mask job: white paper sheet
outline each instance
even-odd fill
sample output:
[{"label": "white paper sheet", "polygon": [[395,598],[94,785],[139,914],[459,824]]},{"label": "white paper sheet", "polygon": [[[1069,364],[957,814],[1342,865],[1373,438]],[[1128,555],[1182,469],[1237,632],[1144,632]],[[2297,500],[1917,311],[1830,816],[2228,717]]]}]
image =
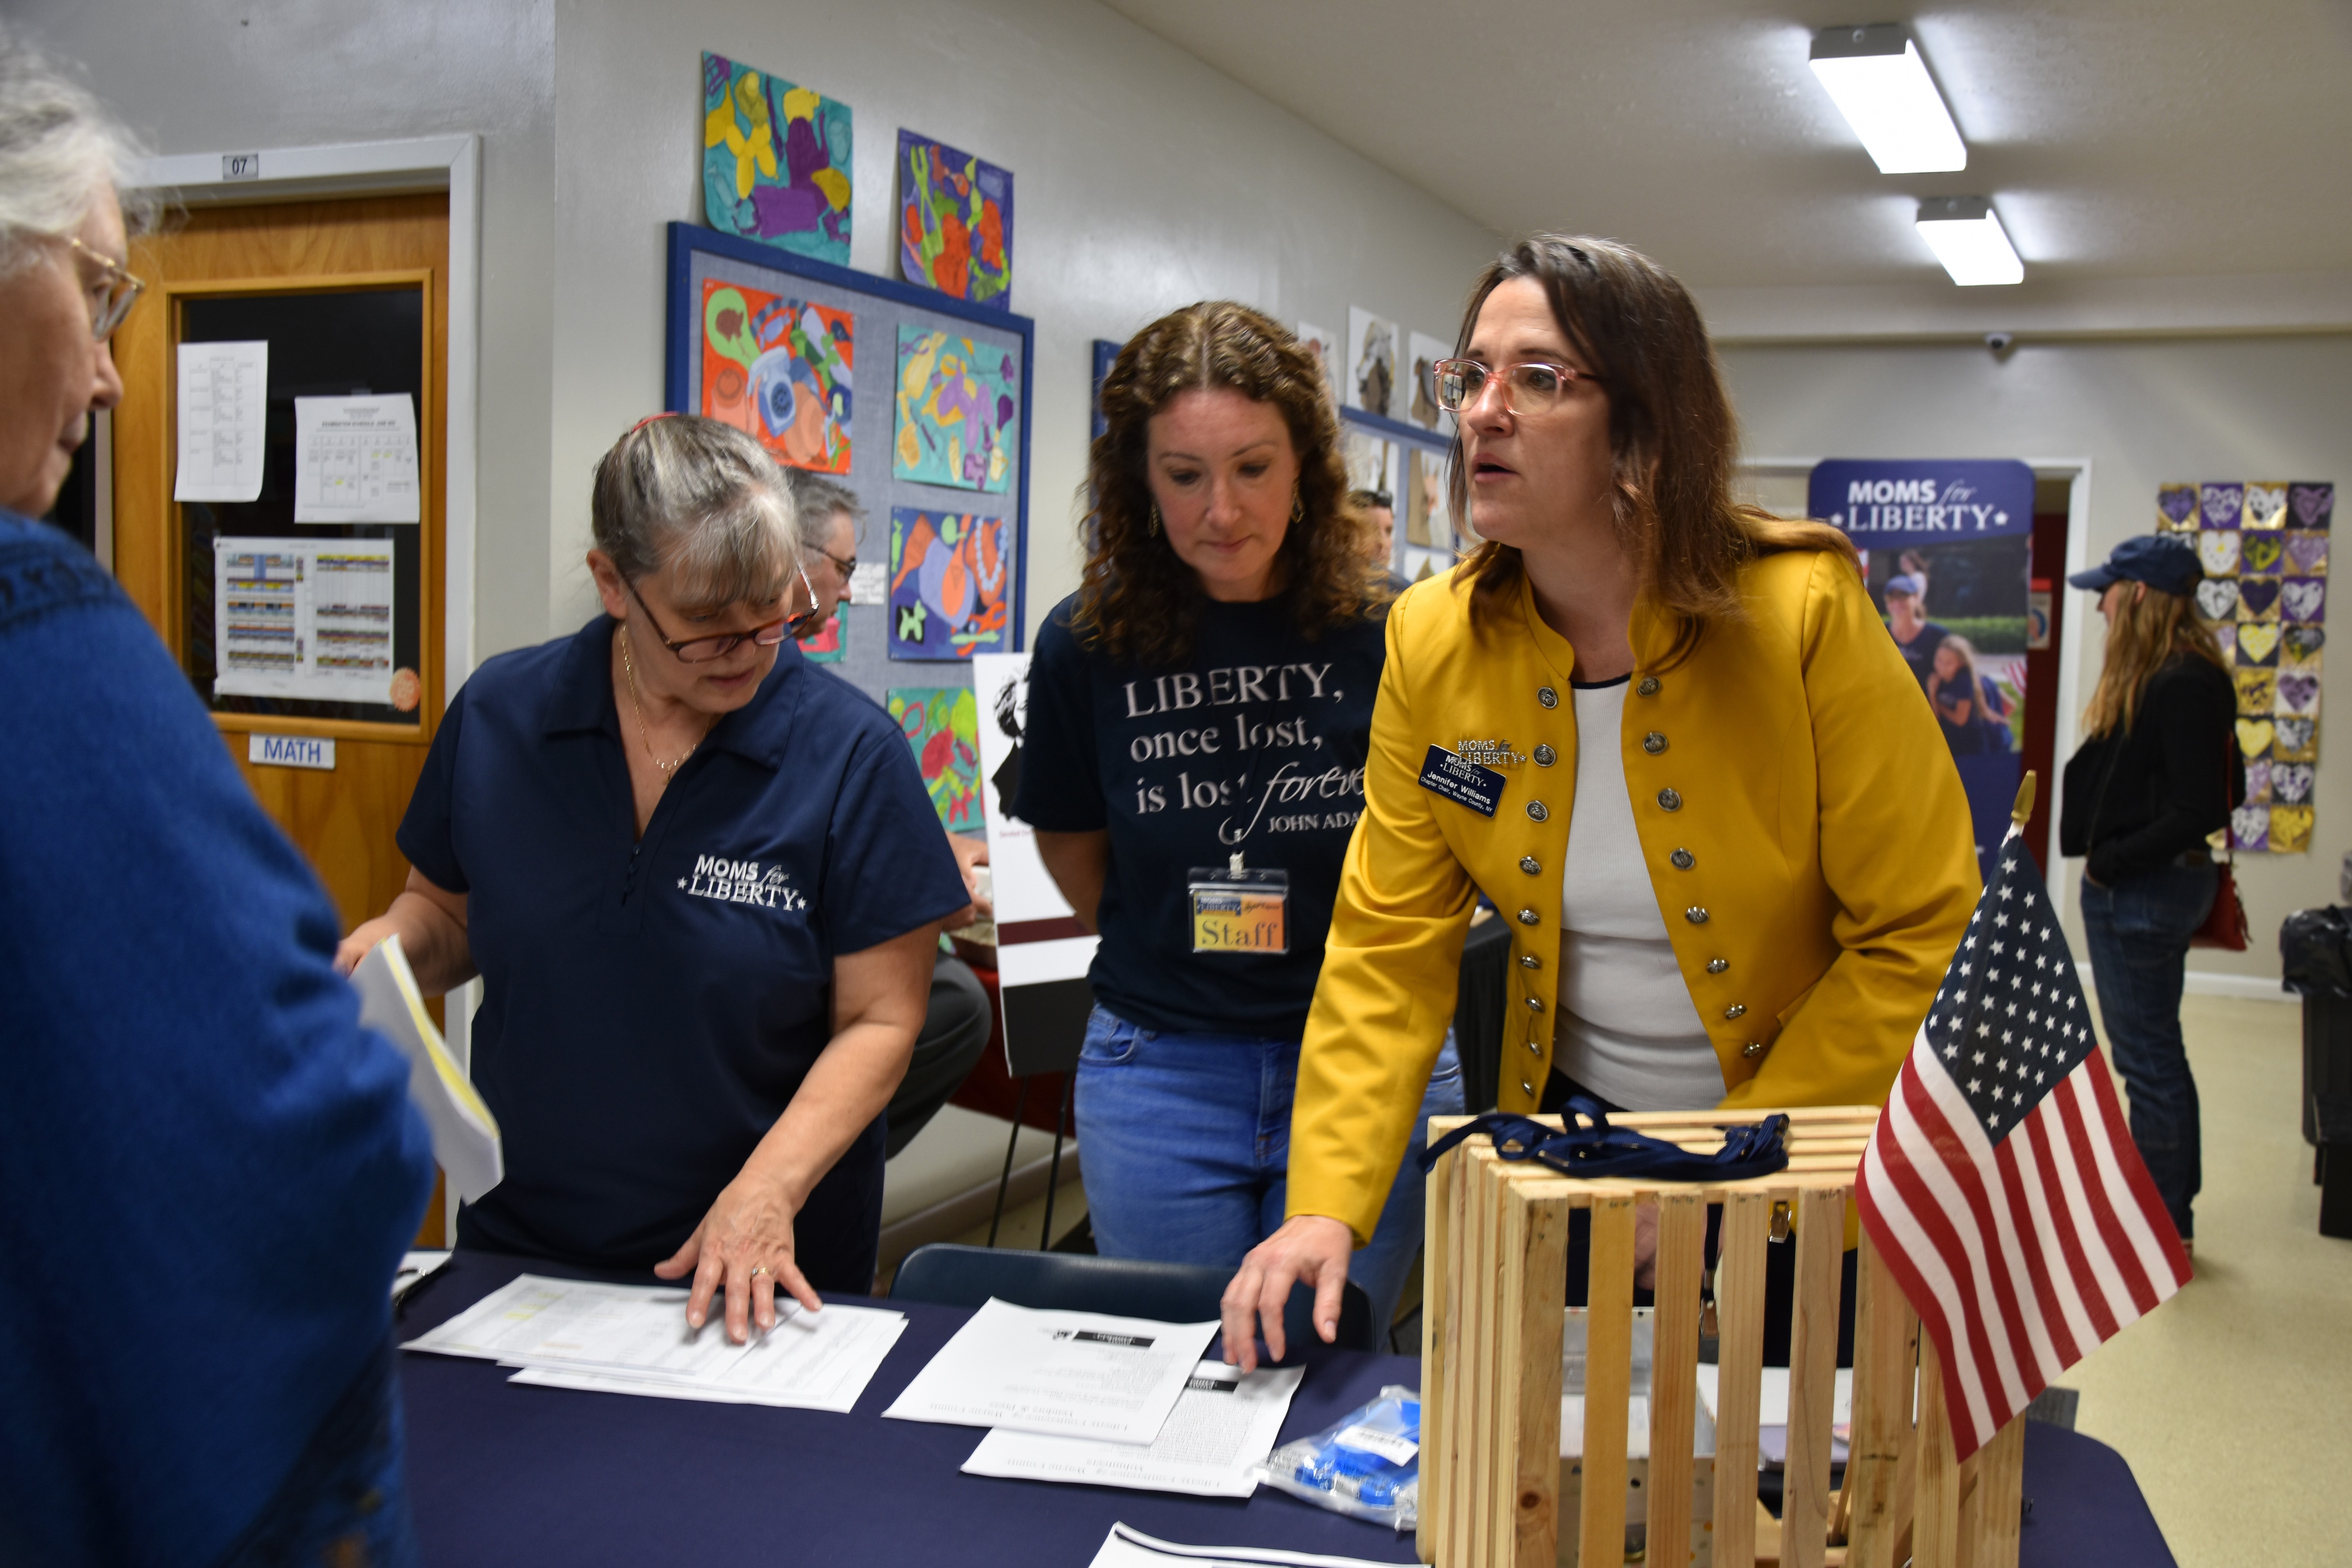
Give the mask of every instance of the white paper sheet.
[{"label": "white paper sheet", "polygon": [[215,540],[215,694],[390,704],[393,699],[394,599],[394,543],[388,540],[274,539],[223,536]]},{"label": "white paper sheet", "polygon": [[268,342],[265,341],[188,343],[177,345],[177,458],[173,497],[176,501],[250,502],[258,498],[264,477]]},{"label": "white paper sheet", "polygon": [[354,969],[352,979],[362,996],[362,1023],[383,1034],[400,1048],[410,1063],[410,1094],[431,1131],[436,1158],[446,1173],[450,1188],[467,1202],[477,1202],[503,1179],[502,1143],[496,1119],[456,1064],[428,1013],[397,935],[393,935],[370,951]]},{"label": "white paper sheet", "polygon": [[296,522],[300,523],[416,523],[420,521],[421,489],[414,402],[407,393],[384,397],[296,397]]},{"label": "white paper sheet", "polygon": [[1187,1546],[1162,1541],[1121,1523],[1115,1523],[1088,1568],[1170,1568],[1171,1563],[1184,1563],[1198,1568],[1262,1568],[1262,1564],[1280,1568],[1382,1568],[1370,1560],[1261,1548]]},{"label": "white paper sheet", "polygon": [[995,1427],[1145,1446],[1158,1436],[1219,1324],[1214,1321],[1182,1325],[1084,1312],[1029,1310],[992,1298],[946,1344],[883,1415],[891,1418]]},{"label": "white paper sheet", "polygon": [[780,1302],[777,1328],[741,1345],[730,1344],[717,1313],[696,1333],[684,1323],[688,1289],[601,1284],[523,1275],[436,1329],[404,1343],[404,1349],[495,1361],[521,1369],[511,1382],[652,1396],[849,1411],[905,1329],[904,1314],[837,1303],[812,1315],[788,1300]]},{"label": "white paper sheet", "polygon": [[1250,1468],[1270,1454],[1305,1369],[1263,1369],[1246,1375],[1229,1363],[1201,1362],[1155,1440],[1147,1446],[992,1430],[961,1468],[968,1474],[1100,1485],[1208,1496],[1248,1498],[1259,1484]]},{"label": "white paper sheet", "polygon": [[852,574],[848,585],[848,602],[855,605],[884,605],[887,599],[887,572],[884,562],[861,562]]},{"label": "white paper sheet", "polygon": [[[1759,1462],[1777,1467],[1785,1463],[1790,1400],[1790,1368],[1768,1366],[1761,1371],[1759,1412]],[[1842,1367],[1835,1372],[1832,1453],[1833,1461],[1842,1462],[1847,1458],[1853,1394],[1853,1370]],[[1698,1393],[1709,1416],[1717,1409],[1718,1365],[1703,1363],[1698,1366]]]},{"label": "white paper sheet", "polygon": [[759,1337],[715,1379],[685,1383],[612,1372],[582,1371],[546,1366],[525,1367],[509,1380],[517,1384],[690,1400],[850,1412],[907,1327],[903,1313],[836,1303],[813,1314],[781,1298],[776,1328]]}]

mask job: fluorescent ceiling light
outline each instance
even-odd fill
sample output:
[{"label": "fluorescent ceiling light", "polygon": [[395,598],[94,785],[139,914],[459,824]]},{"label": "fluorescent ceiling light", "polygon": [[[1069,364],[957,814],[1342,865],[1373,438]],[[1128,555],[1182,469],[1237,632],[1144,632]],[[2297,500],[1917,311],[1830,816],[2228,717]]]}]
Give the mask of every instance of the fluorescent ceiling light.
[{"label": "fluorescent ceiling light", "polygon": [[1882,173],[1892,174],[1964,170],[1968,152],[1906,27],[1899,24],[1828,28],[1813,37],[1810,65]]},{"label": "fluorescent ceiling light", "polygon": [[2023,266],[1986,197],[1965,196],[1931,199],[1920,204],[1916,227],[1957,285],[1969,286],[2017,284],[2022,280]]}]

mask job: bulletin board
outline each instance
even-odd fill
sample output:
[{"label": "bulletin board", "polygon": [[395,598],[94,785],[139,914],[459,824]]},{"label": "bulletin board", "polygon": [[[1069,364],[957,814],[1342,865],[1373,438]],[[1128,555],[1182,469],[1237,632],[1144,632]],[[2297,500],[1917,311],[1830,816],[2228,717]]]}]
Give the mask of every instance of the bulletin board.
[{"label": "bulletin board", "polygon": [[[670,227],[666,407],[721,418],[751,431],[783,463],[820,473],[855,491],[866,511],[857,547],[861,583],[835,635],[803,646],[807,656],[893,710],[921,755],[923,730],[965,731],[972,685],[971,656],[1024,647],[1034,330],[1031,319],[680,222]],[[977,792],[967,802],[940,803],[950,829],[980,827]],[[879,595],[868,595],[876,564],[883,567]]]}]

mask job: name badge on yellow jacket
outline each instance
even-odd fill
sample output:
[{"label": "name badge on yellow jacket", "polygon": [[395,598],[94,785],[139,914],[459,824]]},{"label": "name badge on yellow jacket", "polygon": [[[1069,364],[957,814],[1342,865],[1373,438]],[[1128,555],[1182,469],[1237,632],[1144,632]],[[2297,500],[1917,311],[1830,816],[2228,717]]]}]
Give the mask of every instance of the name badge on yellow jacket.
[{"label": "name badge on yellow jacket", "polygon": [[1501,773],[1464,760],[1442,746],[1433,744],[1429,748],[1419,780],[1422,787],[1491,818],[1500,805],[1507,779]]}]

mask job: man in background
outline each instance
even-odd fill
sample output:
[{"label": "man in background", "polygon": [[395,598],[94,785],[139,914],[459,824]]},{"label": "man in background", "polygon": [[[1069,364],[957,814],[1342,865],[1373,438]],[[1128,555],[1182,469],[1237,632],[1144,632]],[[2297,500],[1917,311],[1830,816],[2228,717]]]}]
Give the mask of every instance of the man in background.
[{"label": "man in background", "polygon": [[[904,1149],[962,1084],[991,1038],[993,1010],[987,992],[969,965],[943,951],[936,962],[927,1013],[907,1075],[888,1105],[886,1158]],[[802,641],[815,637],[846,601],[857,560],[863,510],[854,491],[835,480],[805,470],[785,468],[793,495],[805,570],[822,614],[812,617],[798,635]],[[975,868],[989,863],[985,839],[950,833],[947,834],[973,904],[947,923],[950,931],[993,918],[992,905],[982,889]]]},{"label": "man in background", "polygon": [[1393,563],[1395,521],[1393,498],[1389,492],[1372,489],[1360,489],[1351,492],[1350,502],[1369,524],[1364,546],[1367,556],[1382,566],[1391,591],[1401,592],[1410,584],[1409,580],[1396,571]]}]

